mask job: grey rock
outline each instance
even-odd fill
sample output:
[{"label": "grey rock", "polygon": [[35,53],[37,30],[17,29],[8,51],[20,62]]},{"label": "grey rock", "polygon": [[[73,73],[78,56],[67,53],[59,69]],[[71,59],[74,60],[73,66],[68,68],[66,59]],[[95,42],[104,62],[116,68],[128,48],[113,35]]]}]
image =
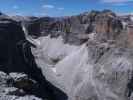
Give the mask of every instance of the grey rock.
[{"label": "grey rock", "polygon": [[[5,73],[0,71],[0,89],[1,87],[0,92],[0,100],[17,100],[21,99],[22,100],[22,99],[27,100],[33,100],[33,99],[37,100],[41,100],[41,99],[36,97],[35,95],[34,97],[34,93],[32,94],[28,94],[26,90],[25,92],[25,88],[31,89],[30,90],[31,92],[33,87],[34,89],[33,85],[34,84],[38,84],[36,83],[35,82],[35,81],[28,78],[26,74],[18,73],[10,73],[10,75],[8,75]],[[32,81],[29,83],[28,84],[26,81]],[[25,82],[23,82],[23,81],[25,78]],[[29,84],[31,83],[33,83],[31,84]],[[28,85],[25,85],[26,84]]]}]

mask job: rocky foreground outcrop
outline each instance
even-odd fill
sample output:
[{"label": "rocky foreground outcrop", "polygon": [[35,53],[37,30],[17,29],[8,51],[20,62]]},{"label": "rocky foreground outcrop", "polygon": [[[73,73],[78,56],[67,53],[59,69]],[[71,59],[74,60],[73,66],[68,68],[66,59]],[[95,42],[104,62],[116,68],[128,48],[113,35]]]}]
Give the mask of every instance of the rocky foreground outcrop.
[{"label": "rocky foreground outcrop", "polygon": [[[41,100],[43,99],[34,96],[35,94],[36,91],[37,93],[37,89],[39,84],[35,81],[29,78],[28,77],[26,74],[20,73],[11,73],[8,75],[5,73],[0,71],[0,100]],[[35,93],[32,93],[33,92]]]}]

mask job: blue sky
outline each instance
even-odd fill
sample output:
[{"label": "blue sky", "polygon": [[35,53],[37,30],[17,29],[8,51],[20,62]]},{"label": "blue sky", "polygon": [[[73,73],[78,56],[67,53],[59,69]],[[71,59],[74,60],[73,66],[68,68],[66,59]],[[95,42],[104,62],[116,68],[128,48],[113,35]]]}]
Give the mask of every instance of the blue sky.
[{"label": "blue sky", "polygon": [[82,12],[90,11],[93,10],[97,10],[110,9],[121,14],[128,13],[132,13],[133,11],[133,0],[0,0],[0,10],[4,13],[8,14],[9,15],[22,15],[27,16],[31,15],[38,16],[68,16],[78,14]]}]

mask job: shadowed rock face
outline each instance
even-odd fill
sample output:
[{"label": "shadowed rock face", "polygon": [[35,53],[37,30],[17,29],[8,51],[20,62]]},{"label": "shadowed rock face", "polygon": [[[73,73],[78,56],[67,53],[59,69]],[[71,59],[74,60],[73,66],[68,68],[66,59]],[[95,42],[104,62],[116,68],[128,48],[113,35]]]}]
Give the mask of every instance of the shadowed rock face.
[{"label": "shadowed rock face", "polygon": [[17,22],[11,19],[7,16],[8,17],[4,17],[2,14],[0,17],[0,48],[1,46],[0,53],[0,70],[5,72],[7,73],[14,72],[18,72],[22,73],[23,72],[27,74],[28,76],[29,77],[35,80],[39,83],[39,87],[37,96],[44,98],[46,98],[49,100],[60,100],[60,98],[64,98],[62,99],[64,100],[67,98],[65,94],[60,91],[60,90],[55,87],[45,79],[45,78],[42,74],[41,69],[38,68],[35,62],[34,57],[31,52],[31,48],[32,44],[25,39],[25,35],[20,24],[20,23]]},{"label": "shadowed rock face", "polygon": [[43,18],[39,18],[34,20],[34,19],[28,22],[28,23],[27,27],[30,35],[34,35],[39,36],[43,34],[44,36],[47,35],[48,35],[48,31],[50,31],[51,23],[55,23],[54,22],[53,18],[45,17]]},{"label": "shadowed rock face", "polygon": [[[4,17],[3,16],[2,14],[0,17],[0,48],[1,46],[0,53],[0,65],[3,66],[3,67],[1,67],[0,68],[2,68],[3,70],[4,65],[5,66],[9,66],[8,65],[10,62],[11,55],[15,47],[17,42],[21,40],[24,40],[25,39],[24,34],[22,30],[20,25],[18,25],[20,24],[8,18]],[[4,69],[5,70],[5,67]]]}]

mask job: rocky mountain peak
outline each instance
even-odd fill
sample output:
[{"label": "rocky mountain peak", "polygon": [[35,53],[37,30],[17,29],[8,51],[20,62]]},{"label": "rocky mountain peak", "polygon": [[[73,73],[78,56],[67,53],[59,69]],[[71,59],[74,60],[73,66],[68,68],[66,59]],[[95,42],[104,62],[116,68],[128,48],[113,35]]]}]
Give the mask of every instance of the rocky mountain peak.
[{"label": "rocky mountain peak", "polygon": [[108,9],[106,9],[101,12],[101,13],[109,15],[116,16],[116,14],[110,10]]}]

